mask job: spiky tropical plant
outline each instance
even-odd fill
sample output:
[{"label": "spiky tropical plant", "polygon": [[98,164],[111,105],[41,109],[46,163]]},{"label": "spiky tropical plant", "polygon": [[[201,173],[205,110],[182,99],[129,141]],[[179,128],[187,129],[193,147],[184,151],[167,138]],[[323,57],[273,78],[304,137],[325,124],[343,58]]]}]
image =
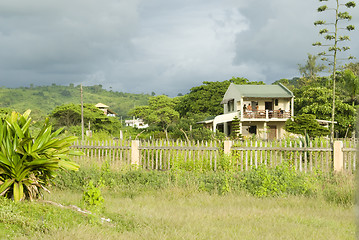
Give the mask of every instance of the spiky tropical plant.
[{"label": "spiky tropical plant", "polygon": [[0,195],[18,201],[26,199],[33,200],[41,197],[42,190],[48,191],[47,187],[60,169],[73,170],[77,171],[80,166],[70,160],[68,156],[75,155],[81,155],[81,152],[72,150],[69,148],[72,142],[76,140],[76,137],[57,138],[62,129],[52,132],[52,127],[48,123],[47,118],[42,128],[35,138],[32,135],[29,128],[31,123],[30,110],[27,110],[23,115],[13,112],[9,115],[0,119]]}]

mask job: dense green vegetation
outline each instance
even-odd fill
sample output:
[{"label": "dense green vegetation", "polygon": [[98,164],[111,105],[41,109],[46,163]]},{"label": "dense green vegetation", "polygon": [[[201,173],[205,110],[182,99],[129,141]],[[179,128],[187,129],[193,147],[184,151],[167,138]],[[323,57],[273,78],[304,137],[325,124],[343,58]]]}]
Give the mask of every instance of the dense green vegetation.
[{"label": "dense green vegetation", "polygon": [[288,119],[285,126],[285,130],[288,132],[294,133],[296,134],[300,134],[304,136],[308,134],[308,136],[312,138],[320,136],[328,136],[330,132],[328,128],[321,126],[316,120],[315,115],[309,114],[302,114],[298,116],[296,116],[292,119]]},{"label": "dense green vegetation", "polygon": [[176,110],[183,116],[189,116],[193,114],[204,114],[208,116],[215,116],[223,113],[223,106],[220,104],[226,91],[231,83],[238,84],[266,84],[261,81],[249,81],[247,78],[233,77],[229,80],[220,81],[214,82],[203,82],[203,85],[191,88],[190,92],[182,97],[180,101],[176,107]]},{"label": "dense green vegetation", "polygon": [[[310,77],[306,77],[307,73],[303,73],[302,78],[295,78],[290,80],[284,79],[274,82],[274,84],[281,83],[293,91],[295,98],[294,106],[295,108],[295,115],[298,116],[302,114],[310,114],[314,115],[316,119],[326,120],[330,121],[332,116],[332,96],[333,92],[332,87],[332,81],[331,77],[319,77],[315,75],[319,72],[314,72],[316,73]],[[351,137],[356,125],[356,111],[358,110],[357,93],[359,92],[358,69],[359,63],[352,63],[347,65],[346,65],[344,70],[336,75],[337,84],[335,95],[335,120],[336,122],[335,127],[336,137]],[[308,59],[306,67],[309,69],[317,69],[315,59],[311,58]]]},{"label": "dense green vegetation", "polygon": [[[223,112],[223,107],[220,103],[230,83],[241,84],[265,84],[262,82],[250,81],[244,78],[234,77],[228,80],[213,82],[205,82],[201,85],[192,88],[188,94],[172,98],[164,95],[158,96],[152,96],[144,94],[129,94],[104,90],[101,85],[84,87],[85,119],[86,130],[90,121],[95,139],[99,136],[108,138],[119,137],[119,131],[123,130],[124,137],[148,139],[153,138],[164,138],[196,140],[207,140],[215,138],[223,138],[222,134],[213,134],[209,129],[205,129],[198,122],[215,116]],[[0,114],[3,115],[14,110],[21,111],[32,108],[34,122],[42,122],[46,115],[51,115],[52,121],[56,127],[64,127],[70,133],[79,136],[80,132],[80,86],[59,86],[54,85],[50,86],[10,89],[0,88]],[[277,80],[273,84],[282,83],[295,94],[295,115],[310,114],[316,119],[331,120],[332,110],[332,78],[317,76],[324,67],[316,62],[316,57],[309,54],[305,65],[299,65],[299,71],[303,77]],[[343,71],[337,72],[336,77],[338,85],[336,89],[335,127],[336,137],[351,137],[355,127],[355,113],[358,108],[358,94],[359,90],[358,63],[349,63]],[[132,116],[142,118],[151,126],[144,130],[140,129],[126,128],[120,122],[120,116],[131,120]],[[117,118],[109,118],[100,114],[92,105],[99,102],[109,105],[111,110],[117,113]],[[313,137],[323,135],[322,133],[310,135]],[[300,127],[310,128],[309,124]],[[293,126],[286,129],[294,129]]]},{"label": "dense green vegetation", "polygon": [[[118,118],[106,116],[103,111],[91,104],[84,104],[83,110],[84,114],[84,123],[87,129],[89,128],[93,131],[101,132],[105,132],[111,134],[118,134],[121,127],[121,123]],[[50,116],[52,120],[52,124],[54,125],[55,129],[63,128],[67,130],[80,136],[81,134],[81,104],[66,104],[57,107],[53,110]]]},{"label": "dense green vegetation", "polygon": [[116,172],[103,167],[99,169],[84,167],[75,173],[65,173],[56,178],[55,183],[56,187],[63,190],[68,189],[80,191],[90,181],[101,183],[105,188],[114,192],[121,192],[135,196],[142,194],[143,191],[158,190],[175,187],[180,188],[186,188],[191,187],[194,191],[205,192],[212,194],[225,195],[230,193],[237,194],[245,193],[257,197],[277,197],[300,196],[311,198],[321,198],[329,202],[344,206],[353,206],[354,202],[355,185],[354,176],[351,174],[336,174],[330,175],[322,173],[304,174],[296,171],[288,165],[284,164],[273,168],[267,167],[263,165],[245,172],[231,171],[187,171],[180,168],[175,168],[167,172],[163,172],[139,170],[127,170]]},{"label": "dense green vegetation", "polygon": [[167,140],[168,138],[168,127],[179,120],[179,113],[175,109],[176,105],[177,105],[179,100],[176,98],[170,98],[164,95],[160,95],[162,96],[150,97],[148,106],[142,106],[134,108],[130,111],[130,115],[136,116],[141,118],[151,125],[157,125],[163,129],[166,135]]},{"label": "dense green vegetation", "polygon": [[[39,116],[39,118],[51,113],[55,107],[65,104],[80,104],[80,86],[75,86],[71,84],[67,86],[56,85],[54,84],[50,86],[38,86],[15,88],[12,89],[8,88],[0,87],[0,108],[10,108],[17,111],[22,112],[28,109],[32,109],[33,115]],[[145,94],[133,94],[104,90],[101,85],[96,85],[94,86],[83,86],[83,91],[84,103],[92,104],[103,103],[109,106],[111,110],[117,113],[117,115],[126,118],[129,110],[136,106],[147,104],[148,98],[151,95]]]}]

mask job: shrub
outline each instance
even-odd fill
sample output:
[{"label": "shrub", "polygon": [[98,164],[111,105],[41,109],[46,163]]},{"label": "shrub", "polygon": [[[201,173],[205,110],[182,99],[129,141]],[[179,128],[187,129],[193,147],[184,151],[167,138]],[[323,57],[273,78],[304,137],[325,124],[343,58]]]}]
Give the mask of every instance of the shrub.
[{"label": "shrub", "polygon": [[246,192],[254,196],[261,197],[276,197],[292,195],[311,197],[323,197],[326,201],[345,206],[351,206],[354,202],[354,193],[355,185],[354,176],[345,174],[334,174],[328,175],[319,172],[313,173],[304,173],[296,171],[288,161],[274,168],[271,168],[264,165],[243,172],[232,170],[205,171],[187,170],[179,168],[173,168],[168,171],[150,171],[141,169],[131,170],[112,171],[106,167],[98,168],[82,168],[77,172],[63,172],[55,180],[56,186],[60,188],[69,188],[82,191],[82,187],[89,181],[98,182],[103,178],[103,186],[113,192],[121,192],[122,196],[132,198],[141,194],[146,191],[159,190],[169,188],[181,188],[193,191],[198,191],[221,195],[229,193],[235,194]]},{"label": "shrub", "polygon": [[310,178],[306,175],[296,172],[288,163],[283,163],[285,164],[280,165],[275,168],[270,168],[264,165],[261,165],[257,168],[252,169],[244,174],[245,175],[241,182],[242,182],[242,187],[250,193],[255,196],[262,197],[270,196],[291,195],[314,195],[316,191],[314,186]]},{"label": "shrub", "polygon": [[96,209],[98,208],[103,204],[104,200],[104,199],[101,193],[101,189],[103,186],[103,181],[101,181],[101,179],[99,183],[95,185],[93,181],[91,179],[85,187],[84,185],[85,189],[83,193],[83,197],[82,200],[84,201],[85,205],[90,206],[88,207]]},{"label": "shrub", "polygon": [[4,196],[8,198],[12,198],[16,201],[27,199],[32,200],[41,196],[41,190],[47,190],[46,187],[56,175],[57,170],[61,169],[78,170],[79,166],[75,163],[69,160],[69,155],[79,155],[81,152],[69,150],[71,143],[77,138],[73,137],[66,137],[62,139],[57,138],[62,129],[52,133],[52,128],[48,123],[47,119],[37,136],[33,137],[29,129],[31,122],[30,109],[22,115],[15,112],[0,120],[0,196]]}]

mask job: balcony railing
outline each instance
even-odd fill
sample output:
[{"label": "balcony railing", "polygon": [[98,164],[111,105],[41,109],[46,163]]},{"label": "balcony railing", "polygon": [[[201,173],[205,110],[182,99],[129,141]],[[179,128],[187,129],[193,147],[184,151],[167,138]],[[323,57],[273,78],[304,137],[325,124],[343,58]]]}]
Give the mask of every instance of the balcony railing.
[{"label": "balcony railing", "polygon": [[271,119],[275,118],[282,119],[287,119],[291,117],[291,113],[290,111],[278,110],[256,110],[254,111],[245,111],[243,114],[243,118],[263,119]]}]

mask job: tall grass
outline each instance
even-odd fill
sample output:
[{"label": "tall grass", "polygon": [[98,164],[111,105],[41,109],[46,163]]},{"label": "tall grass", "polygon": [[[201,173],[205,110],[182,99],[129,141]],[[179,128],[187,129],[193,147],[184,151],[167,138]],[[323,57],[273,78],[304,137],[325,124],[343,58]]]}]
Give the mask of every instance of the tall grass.
[{"label": "tall grass", "polygon": [[173,187],[180,188],[190,188],[194,189],[198,192],[207,192],[211,194],[223,195],[229,193],[241,194],[243,193],[252,195],[258,197],[285,197],[290,195],[311,197],[316,198],[323,198],[325,201],[349,207],[354,204],[355,176],[352,174],[330,174],[318,172],[310,173],[304,173],[295,171],[289,164],[284,163],[273,168],[262,165],[244,172],[234,171],[229,168],[225,171],[187,171],[179,168],[175,168],[169,171],[151,171],[140,169],[116,171],[112,171],[104,165],[99,167],[86,167],[82,168],[76,173],[67,172],[59,175],[55,182],[55,186],[60,189],[64,189],[83,190],[83,186],[87,184],[90,180],[96,182],[103,181],[105,187],[113,192],[122,192],[122,194],[136,195],[141,194],[145,191],[156,190],[160,190]]},{"label": "tall grass", "polygon": [[[295,196],[280,198],[259,198],[242,194],[231,194],[222,195],[199,192],[192,188],[178,188],[173,187],[154,191],[148,191],[136,196],[123,196],[120,192],[104,191],[105,203],[101,214],[113,220],[109,223],[105,222],[93,221],[88,217],[72,211],[38,203],[31,203],[14,204],[8,201],[0,205],[1,212],[10,205],[16,213],[13,217],[9,214],[1,218],[0,239],[123,239],[355,239],[355,224],[353,211],[349,208],[331,204],[318,199]],[[55,189],[48,199],[62,203],[70,201],[74,204],[80,204],[81,191],[59,190]]]},{"label": "tall grass", "polygon": [[[45,195],[45,199],[60,203],[66,206],[73,205],[85,208],[82,198],[85,187],[90,181],[103,184],[102,194],[104,201],[99,210],[92,215],[84,215],[69,209],[60,208],[42,203],[31,203],[27,202],[16,204],[6,199],[0,198],[0,239],[355,239],[355,218],[353,210],[355,182],[353,175],[339,174],[321,174],[320,172],[309,174],[298,173],[285,164],[272,168],[261,167],[244,172],[237,172],[229,168],[221,171],[186,171],[180,168],[176,168],[170,171],[148,171],[140,169],[112,171],[107,164],[86,166],[76,173],[66,172],[60,173],[52,188],[52,194]],[[100,217],[110,218],[112,222],[101,222]]]}]

